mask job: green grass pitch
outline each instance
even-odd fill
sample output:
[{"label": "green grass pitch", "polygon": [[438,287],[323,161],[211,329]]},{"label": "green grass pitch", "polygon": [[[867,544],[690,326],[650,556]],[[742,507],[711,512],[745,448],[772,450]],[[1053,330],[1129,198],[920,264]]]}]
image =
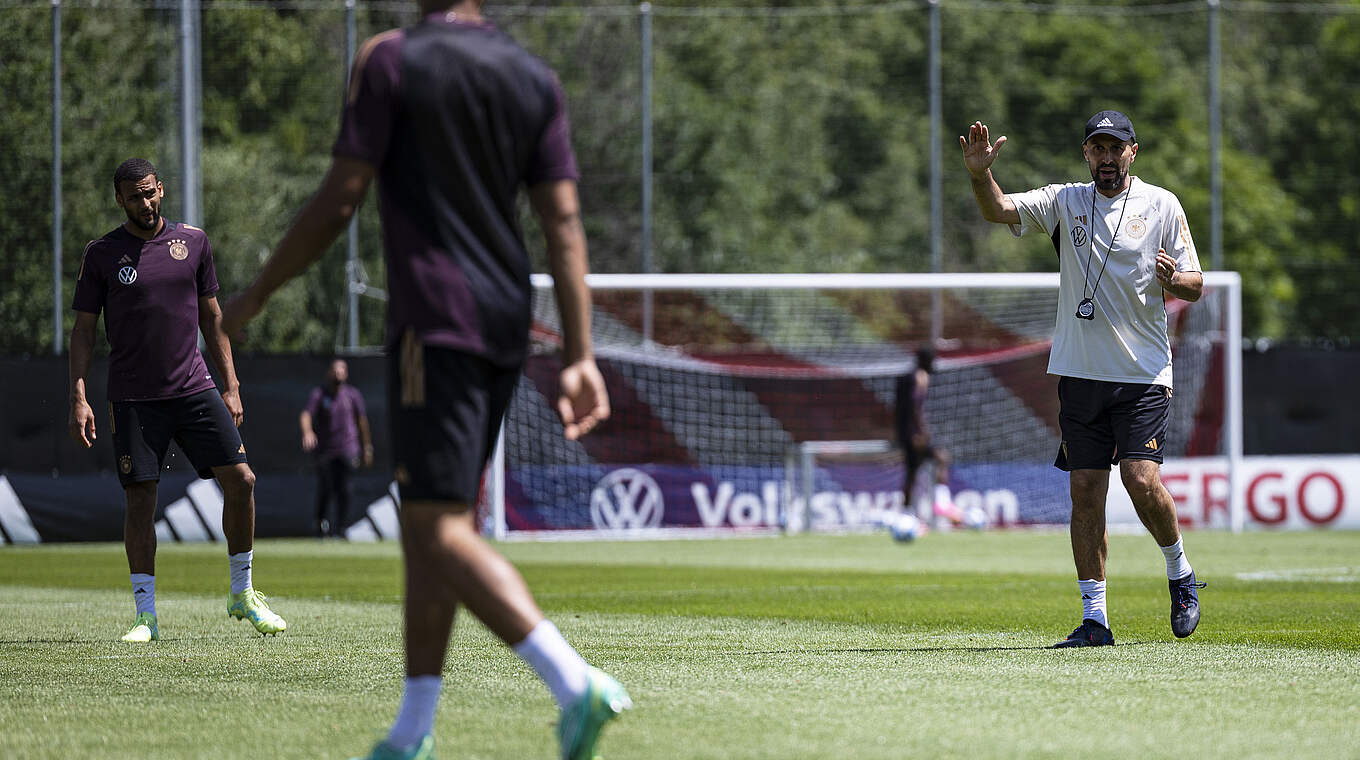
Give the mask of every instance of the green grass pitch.
[{"label": "green grass pitch", "polygon": [[[1187,551],[1205,588],[1201,629],[1187,641],[1171,637],[1162,555],[1147,536],[1111,537],[1108,602],[1118,646],[1093,650],[1048,650],[1079,622],[1080,607],[1065,533],[938,533],[904,546],[882,534],[662,542],[501,544],[522,570],[546,612],[589,660],[621,678],[637,706],[607,731],[601,747],[609,760],[717,758],[1233,758],[1360,757],[1360,533],[1187,533]],[[157,577],[161,642],[136,646],[117,641],[134,616],[121,544],[0,548],[0,756],[7,758],[344,758],[365,753],[396,714],[401,684],[400,560],[396,546],[263,540],[256,547],[255,582],[290,624],[286,634],[268,639],[226,616],[227,566],[222,545],[161,545]],[[460,614],[449,656],[436,735],[439,758],[554,758],[552,698],[528,669],[470,617]]]}]

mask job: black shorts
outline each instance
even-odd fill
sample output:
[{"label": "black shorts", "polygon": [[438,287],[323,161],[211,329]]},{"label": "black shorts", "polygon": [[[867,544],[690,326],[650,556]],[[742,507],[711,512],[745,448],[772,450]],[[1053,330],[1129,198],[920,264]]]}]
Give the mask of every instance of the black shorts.
[{"label": "black shorts", "polygon": [[388,352],[388,391],[395,476],[403,502],[413,500],[451,502],[475,508],[483,473],[520,374],[518,367],[511,369],[499,367],[482,358],[453,349],[422,345],[409,336],[395,349]]},{"label": "black shorts", "polygon": [[919,468],[925,461],[929,460],[938,462],[939,458],[938,451],[936,447],[930,445],[924,446],[914,446],[909,443],[903,447],[905,461],[908,468],[911,469]]},{"label": "black shorts", "polygon": [[1060,407],[1059,418],[1062,440],[1054,467],[1067,471],[1082,469],[1107,470],[1122,459],[1143,459],[1162,463],[1172,390],[1162,385],[1097,381],[1063,376],[1058,385]]},{"label": "black shorts", "polygon": [[149,401],[110,401],[111,428],[120,483],[125,487],[135,483],[159,480],[162,466],[170,441],[176,442],[200,478],[213,478],[212,468],[248,462],[240,434],[219,393],[213,388],[184,397]]}]

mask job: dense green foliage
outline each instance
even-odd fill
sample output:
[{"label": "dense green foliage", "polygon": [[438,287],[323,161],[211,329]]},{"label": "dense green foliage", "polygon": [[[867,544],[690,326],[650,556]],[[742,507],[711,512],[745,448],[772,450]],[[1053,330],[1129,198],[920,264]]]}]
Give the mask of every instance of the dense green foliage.
[{"label": "dense green foliage", "polygon": [[[1111,537],[1110,612],[1118,646],[1099,650],[1046,650],[1071,629],[1080,610],[1064,533],[934,534],[906,546],[879,535],[608,543],[516,543],[500,546],[521,567],[541,606],[589,661],[615,673],[629,688],[637,707],[605,732],[604,756],[650,760],[952,757],[1043,758],[1082,756],[1097,742],[1103,758],[1164,757],[1173,736],[1177,756],[1253,758],[1350,756],[1355,748],[1360,629],[1355,533],[1195,533],[1186,543],[1204,588],[1204,618],[1193,638],[1177,641],[1169,633],[1163,557],[1147,536]],[[290,625],[283,635],[264,639],[224,614],[228,573],[222,545],[163,544],[156,573],[161,641],[139,646],[116,641],[134,617],[120,544],[0,548],[0,604],[10,611],[0,649],[0,731],[8,759],[151,756],[168,758],[347,757],[359,754],[379,737],[397,710],[401,680],[400,563],[397,546],[264,540],[256,545],[254,579]],[[553,756],[551,699],[526,666],[466,614],[460,614],[447,661],[436,734],[440,758],[545,758]]]},{"label": "dense green foliage", "polygon": [[[755,0],[653,4],[654,269],[661,271],[928,271],[929,267],[928,17],[924,3],[865,7],[804,0],[764,12]],[[1096,109],[1115,107],[1133,116],[1142,146],[1134,172],[1179,194],[1206,267],[1210,266],[1207,12],[1202,4],[1121,3],[1123,8],[1063,0],[1045,8],[1023,3],[946,0],[941,4],[945,270],[1026,271],[1053,267],[1046,240],[1020,240],[977,217],[954,137],[979,118],[1010,139],[995,172],[1006,191],[1088,178],[1077,152],[1081,123]],[[1360,151],[1360,0],[1324,7],[1223,3],[1223,266],[1243,273],[1248,336],[1347,338],[1360,332],[1360,167],[1350,157]],[[327,168],[343,88],[344,18],[339,3],[204,3],[203,17],[203,224],[212,238],[224,292],[243,286]],[[69,301],[83,244],[122,221],[108,188],[113,166],[131,154],[152,157],[166,174],[168,215],[179,214],[177,17],[169,7],[78,3],[63,5],[63,305]],[[487,13],[558,70],[568,93],[595,271],[638,271],[641,267],[641,42],[637,13],[614,5],[539,8],[488,4]],[[43,352],[51,346],[50,5],[19,0],[0,9],[0,79],[7,105],[0,135],[15,190],[0,199],[0,352]],[[343,240],[306,276],[279,296],[245,345],[253,350],[326,351],[341,339],[346,310]],[[375,286],[383,283],[378,224],[371,199],[359,216],[361,265]],[[414,4],[360,3],[359,37],[414,19]],[[362,342],[381,342],[381,303],[362,301]]]}]

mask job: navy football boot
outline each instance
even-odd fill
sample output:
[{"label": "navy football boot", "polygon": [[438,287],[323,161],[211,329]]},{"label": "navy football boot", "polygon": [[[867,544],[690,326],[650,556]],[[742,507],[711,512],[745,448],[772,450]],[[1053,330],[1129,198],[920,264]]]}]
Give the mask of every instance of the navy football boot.
[{"label": "navy football boot", "polygon": [[1184,638],[1189,636],[1196,630],[1200,617],[1197,589],[1206,587],[1204,582],[1197,582],[1193,571],[1185,577],[1177,580],[1169,580],[1171,604],[1171,612],[1170,616],[1172,631],[1177,638]]},{"label": "navy football boot", "polygon": [[1084,619],[1081,625],[1074,630],[1066,639],[1055,644],[1050,648],[1109,646],[1114,645],[1114,638],[1110,629],[1091,619]]}]

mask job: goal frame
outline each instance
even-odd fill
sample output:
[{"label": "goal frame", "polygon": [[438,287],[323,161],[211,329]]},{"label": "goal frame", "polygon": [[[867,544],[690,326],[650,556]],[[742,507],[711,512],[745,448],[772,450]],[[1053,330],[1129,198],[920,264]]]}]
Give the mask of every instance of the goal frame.
[{"label": "goal frame", "polygon": [[[694,274],[665,273],[649,274],[586,274],[586,285],[593,291],[641,291],[644,299],[644,319],[651,319],[651,294],[656,291],[697,290],[923,290],[938,291],[963,289],[988,290],[1024,288],[1057,290],[1061,281],[1058,272],[992,273],[832,273]],[[1227,298],[1223,340],[1225,348],[1223,433],[1231,532],[1240,534],[1245,528],[1245,500],[1239,479],[1243,470],[1241,279],[1236,271],[1212,271],[1204,273],[1204,287],[1223,290]],[[486,532],[501,540],[513,537],[506,525],[504,433],[503,425],[488,468],[485,497],[490,510]],[[531,285],[537,289],[551,288],[553,281],[549,274],[531,274]],[[650,339],[650,324],[643,332]]]}]

